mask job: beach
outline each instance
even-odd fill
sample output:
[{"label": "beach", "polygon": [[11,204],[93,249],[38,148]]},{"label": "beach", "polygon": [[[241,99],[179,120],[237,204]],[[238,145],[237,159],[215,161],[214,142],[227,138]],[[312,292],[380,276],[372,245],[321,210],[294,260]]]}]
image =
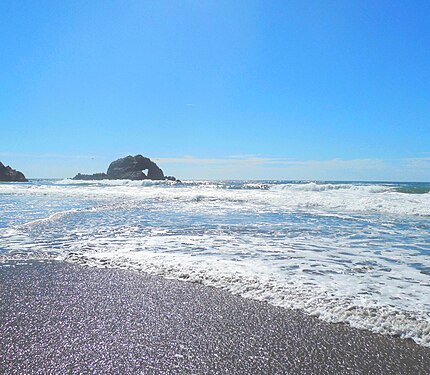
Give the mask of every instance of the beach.
[{"label": "beach", "polygon": [[430,375],[430,60],[430,1],[83,1],[2,1],[0,7],[2,93],[0,112],[0,374],[396,374]]},{"label": "beach", "polygon": [[263,302],[243,298],[224,291],[199,284],[162,278],[130,270],[93,268],[64,262],[13,261],[4,262],[0,268],[0,291],[2,303],[0,309],[0,335],[2,339],[0,354],[0,373],[12,374],[81,373],[204,374],[213,373],[226,374],[263,373],[270,374],[426,374],[430,366],[430,349],[418,345],[412,341],[356,329],[344,324],[328,323],[297,311],[276,307]]}]

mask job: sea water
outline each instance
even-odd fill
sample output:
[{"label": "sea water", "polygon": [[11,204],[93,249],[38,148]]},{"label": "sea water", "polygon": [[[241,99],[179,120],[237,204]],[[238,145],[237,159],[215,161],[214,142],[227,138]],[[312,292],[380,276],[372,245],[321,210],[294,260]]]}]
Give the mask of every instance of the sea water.
[{"label": "sea water", "polygon": [[186,181],[182,182],[128,181],[75,181],[67,180],[34,180],[28,183],[0,183],[0,260],[60,259],[92,266],[128,268],[163,276],[217,287],[245,297],[265,301],[273,305],[301,310],[329,322],[344,322],[356,327],[379,333],[411,338],[421,345],[430,346],[430,183],[373,183],[290,181]]}]

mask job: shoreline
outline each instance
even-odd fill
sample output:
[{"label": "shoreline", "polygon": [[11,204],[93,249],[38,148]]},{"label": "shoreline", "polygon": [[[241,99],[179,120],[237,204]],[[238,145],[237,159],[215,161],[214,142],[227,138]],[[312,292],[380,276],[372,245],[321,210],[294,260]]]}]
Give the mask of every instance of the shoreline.
[{"label": "shoreline", "polygon": [[0,307],[0,334],[2,338],[2,347],[0,351],[0,373],[90,372],[97,373],[230,373],[353,374],[425,374],[430,366],[430,348],[423,347],[410,340],[389,336],[384,336],[353,328],[345,324],[327,323],[303,313],[232,295],[225,291],[197,284],[168,279],[128,270],[92,268],[64,262],[17,261],[0,264],[0,292],[2,303]]}]

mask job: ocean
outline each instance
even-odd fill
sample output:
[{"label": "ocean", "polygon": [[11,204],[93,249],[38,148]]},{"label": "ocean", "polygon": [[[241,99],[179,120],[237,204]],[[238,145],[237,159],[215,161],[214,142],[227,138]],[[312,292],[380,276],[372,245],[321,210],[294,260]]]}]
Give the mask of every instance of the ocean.
[{"label": "ocean", "polygon": [[411,339],[423,346],[430,347],[430,183],[274,181],[100,181],[47,180],[39,179],[24,183],[0,183],[0,261],[17,260],[24,263],[36,259],[56,259],[90,266],[124,268],[220,288],[247,298],[265,301],[273,305],[300,310],[329,322],[342,322],[358,328]]}]

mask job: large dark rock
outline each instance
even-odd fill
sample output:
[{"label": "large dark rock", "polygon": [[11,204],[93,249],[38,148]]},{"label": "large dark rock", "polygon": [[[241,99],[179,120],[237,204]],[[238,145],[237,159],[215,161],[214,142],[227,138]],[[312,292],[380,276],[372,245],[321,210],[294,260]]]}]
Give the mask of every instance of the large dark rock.
[{"label": "large dark rock", "polygon": [[128,156],[114,161],[110,165],[106,173],[98,173],[90,175],[78,174],[72,179],[77,180],[92,180],[115,179],[146,180],[144,179],[159,180],[163,180],[167,179],[173,181],[177,180],[172,176],[165,177],[163,171],[158,167],[156,163],[152,161],[148,158],[141,155],[137,155],[135,156]]},{"label": "large dark rock", "polygon": [[[157,180],[163,180],[165,179],[163,171],[152,161],[148,158],[144,157],[141,155],[133,156],[128,156],[117,160],[111,163],[108,169],[107,173],[108,179],[121,179],[142,180],[146,179]],[[147,170],[147,175],[142,171]]]},{"label": "large dark rock", "polygon": [[9,166],[6,166],[0,162],[0,181],[13,182],[26,182],[28,181],[22,172],[13,169]]}]

